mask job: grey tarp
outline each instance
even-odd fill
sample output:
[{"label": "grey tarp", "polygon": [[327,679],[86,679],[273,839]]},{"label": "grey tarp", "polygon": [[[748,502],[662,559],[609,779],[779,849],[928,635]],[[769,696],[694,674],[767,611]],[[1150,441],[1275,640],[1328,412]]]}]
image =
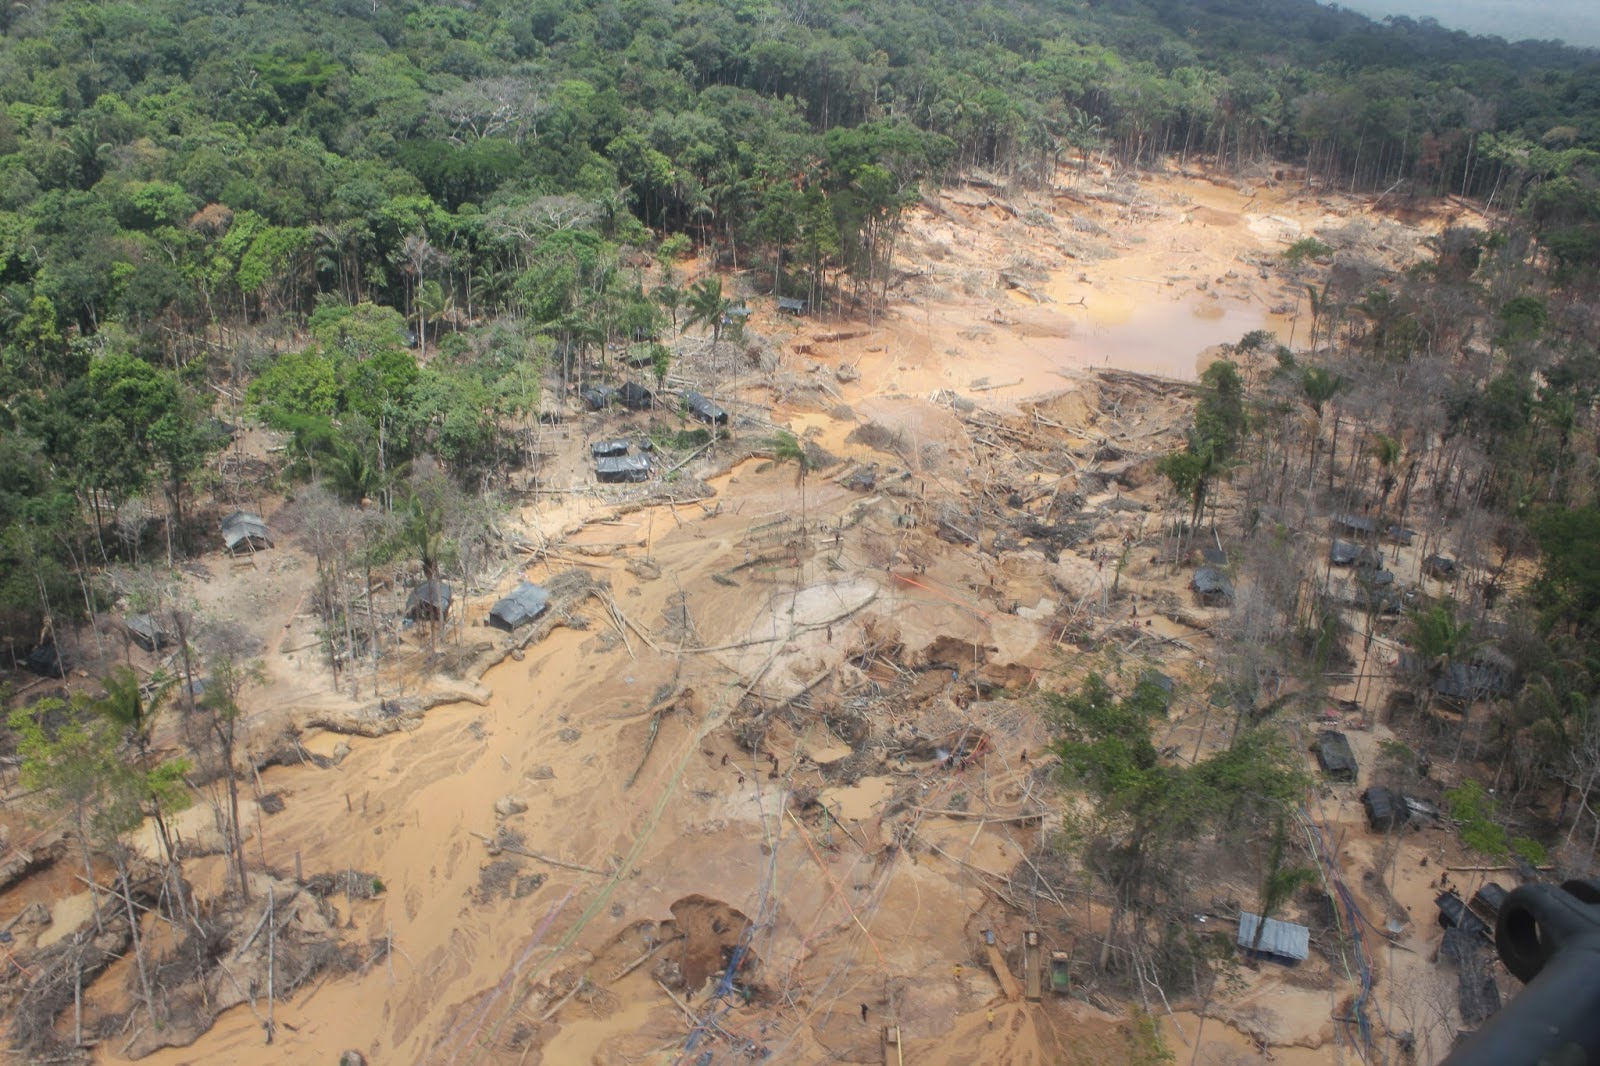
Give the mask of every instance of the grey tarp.
[{"label": "grey tarp", "polygon": [[1305,960],[1309,955],[1309,930],[1306,926],[1272,919],[1266,919],[1258,947],[1255,940],[1257,929],[1261,924],[1261,918],[1254,913],[1242,912],[1239,917],[1238,946],[1280,962],[1291,963]]},{"label": "grey tarp", "polygon": [[448,583],[436,579],[417,585],[408,596],[404,613],[406,618],[417,620],[431,619],[441,620],[447,617],[453,600],[453,590]]},{"label": "grey tarp", "polygon": [[727,423],[729,419],[727,412],[722,408],[697,392],[685,390],[682,394],[682,399],[689,412],[698,420],[709,424],[718,425]]},{"label": "grey tarp", "polygon": [[549,596],[544,588],[524,580],[510,593],[495,603],[489,614],[489,624],[509,632],[538,618],[548,608]]},{"label": "grey tarp", "polygon": [[168,632],[150,615],[146,614],[130,615],[124,621],[125,628],[133,641],[146,651],[153,652],[166,645],[169,640]]},{"label": "grey tarp", "polygon": [[1375,553],[1357,544],[1336,539],[1331,544],[1328,559],[1334,566],[1347,566],[1356,565],[1366,568],[1380,568],[1384,559],[1381,553]]},{"label": "grey tarp", "polygon": [[221,524],[222,536],[227,550],[231,553],[246,547],[257,549],[270,547],[272,543],[269,529],[263,519],[256,513],[237,511],[225,518]]},{"label": "grey tarp", "polygon": [[1358,765],[1347,737],[1342,732],[1330,731],[1319,735],[1316,744],[1316,754],[1320,767],[1332,779],[1353,782],[1357,776]]},{"label": "grey tarp", "polygon": [[779,297],[777,301],[778,311],[797,315],[807,313],[809,306],[808,301],[802,299]]},{"label": "grey tarp", "polygon": [[650,465],[647,457],[640,455],[625,455],[598,459],[596,463],[596,471],[598,480],[604,483],[634,483],[646,481],[650,475]]},{"label": "grey tarp", "polygon": [[581,394],[582,398],[589,409],[596,411],[604,409],[611,403],[616,394],[616,390],[608,386],[598,385],[584,389]]},{"label": "grey tarp", "polygon": [[1227,599],[1232,597],[1233,589],[1225,574],[1215,567],[1205,566],[1196,570],[1192,580],[1192,586],[1195,592],[1203,598]]},{"label": "grey tarp", "polygon": [[611,457],[617,457],[627,455],[630,449],[630,441],[626,439],[613,439],[594,442],[590,446],[591,456],[596,459]]}]

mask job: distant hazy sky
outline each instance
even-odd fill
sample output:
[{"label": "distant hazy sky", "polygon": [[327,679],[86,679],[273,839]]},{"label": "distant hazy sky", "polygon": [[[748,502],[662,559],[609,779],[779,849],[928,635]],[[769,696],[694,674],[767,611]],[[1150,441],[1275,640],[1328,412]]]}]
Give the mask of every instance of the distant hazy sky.
[{"label": "distant hazy sky", "polygon": [[1527,39],[1561,39],[1570,44],[1600,47],[1600,0],[1349,0],[1338,5],[1374,18],[1392,15],[1435,18],[1442,26],[1474,33],[1496,35],[1512,41]]}]

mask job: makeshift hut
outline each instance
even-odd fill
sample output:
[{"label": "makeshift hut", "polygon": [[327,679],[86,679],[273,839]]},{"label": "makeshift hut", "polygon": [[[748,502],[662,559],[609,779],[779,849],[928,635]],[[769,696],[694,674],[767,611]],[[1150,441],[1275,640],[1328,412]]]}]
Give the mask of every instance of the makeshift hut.
[{"label": "makeshift hut", "polygon": [[[1309,957],[1309,930],[1306,926],[1267,918],[1263,924],[1260,915],[1241,911],[1236,944],[1247,953],[1286,965],[1293,965]],[[1255,941],[1258,928],[1262,930],[1259,944]]]},{"label": "makeshift hut", "polygon": [[729,420],[728,412],[696,391],[686,391],[681,394],[683,402],[691,416],[702,422],[713,425],[726,424]]},{"label": "makeshift hut", "polygon": [[805,315],[809,309],[809,302],[805,299],[777,297],[777,307],[779,312],[795,315]]},{"label": "makeshift hut", "polygon": [[1357,779],[1358,765],[1346,734],[1336,731],[1328,731],[1320,734],[1317,740],[1315,749],[1318,762],[1323,772],[1330,778],[1338,781],[1353,782]]},{"label": "makeshift hut", "polygon": [[53,642],[36,646],[30,652],[26,661],[27,670],[40,677],[59,679],[63,678],[66,672],[71,666],[71,660]]},{"label": "makeshift hut", "polygon": [[1451,558],[1435,554],[1425,558],[1422,563],[1422,570],[1428,576],[1438,580],[1445,581],[1453,579],[1457,570],[1457,563]]},{"label": "makeshift hut", "polygon": [[1417,536],[1416,531],[1393,524],[1389,524],[1385,529],[1384,534],[1387,539],[1402,546],[1409,546]]},{"label": "makeshift hut", "polygon": [[488,618],[489,624],[509,632],[538,618],[548,607],[549,595],[545,588],[523,580],[514,590],[494,604]]},{"label": "makeshift hut", "polygon": [[1331,544],[1328,558],[1332,565],[1341,567],[1358,566],[1365,568],[1382,568],[1383,555],[1351,542],[1335,539]]},{"label": "makeshift hut", "polygon": [[222,536],[226,550],[232,555],[244,550],[252,551],[272,547],[272,542],[269,528],[259,515],[250,512],[236,511],[221,522]]},{"label": "makeshift hut", "polygon": [[627,409],[636,411],[650,409],[654,402],[654,395],[650,390],[635,382],[627,382],[617,390],[616,397]]},{"label": "makeshift hut", "polygon": [[1392,571],[1384,569],[1366,571],[1361,578],[1362,583],[1372,588],[1383,588],[1394,585],[1396,577]]},{"label": "makeshift hut", "polygon": [[650,475],[650,464],[648,458],[642,455],[623,455],[598,459],[596,463],[596,472],[598,480],[603,483],[637,483],[647,481]]},{"label": "makeshift hut", "polygon": [[1402,827],[1408,819],[1406,809],[1389,787],[1373,786],[1365,790],[1362,799],[1369,827],[1373,832],[1387,832]]},{"label": "makeshift hut", "polygon": [[1500,911],[1510,894],[1506,890],[1495,882],[1490,881],[1483,884],[1469,901],[1469,908],[1489,925],[1496,922]]},{"label": "makeshift hut", "polygon": [[626,439],[612,439],[594,442],[590,446],[591,456],[596,459],[621,456],[627,455],[630,449],[630,441]]},{"label": "makeshift hut", "polygon": [[1458,974],[1458,1008],[1464,1025],[1470,1028],[1477,1028],[1499,1011],[1502,1004],[1500,993],[1492,973],[1475,959],[1475,965],[1463,966]]},{"label": "makeshift hut", "polygon": [[616,390],[607,385],[594,385],[583,390],[581,396],[586,406],[593,411],[603,410],[611,403],[616,396]]},{"label": "makeshift hut", "polygon": [[412,589],[407,598],[404,616],[413,621],[441,621],[447,618],[453,599],[453,591],[449,584],[437,579],[424,582]]},{"label": "makeshift hut", "polygon": [[1223,571],[1215,567],[1206,566],[1197,569],[1191,581],[1191,585],[1198,603],[1203,606],[1223,605],[1231,602],[1233,595],[1233,588]]},{"label": "makeshift hut", "polygon": [[1332,516],[1332,523],[1334,528],[1350,535],[1362,537],[1370,537],[1377,529],[1376,519],[1351,513],[1343,513]]},{"label": "makeshift hut", "polygon": [[169,643],[169,634],[152,615],[144,614],[130,615],[124,619],[124,626],[131,640],[147,652],[154,652]]},{"label": "makeshift hut", "polygon": [[1202,547],[1201,552],[1202,561],[1206,566],[1217,567],[1225,567],[1229,561],[1226,552],[1218,547]]},{"label": "makeshift hut", "polygon": [[1401,794],[1400,801],[1406,812],[1408,821],[1433,823],[1439,821],[1441,817],[1441,813],[1436,805],[1428,801],[1409,794]]},{"label": "makeshift hut", "polygon": [[1506,673],[1496,667],[1471,663],[1450,663],[1434,684],[1433,690],[1436,695],[1448,702],[1464,706],[1492,696],[1501,697],[1511,694],[1516,690],[1512,680]]},{"label": "makeshift hut", "polygon": [[1438,893],[1435,902],[1438,909],[1438,923],[1446,929],[1455,928],[1473,936],[1488,937],[1492,934],[1485,923],[1469,910],[1466,904],[1459,895],[1452,891]]},{"label": "makeshift hut", "polygon": [[1169,706],[1175,693],[1175,681],[1169,676],[1156,670],[1147,670],[1139,678],[1139,685],[1149,684],[1154,686],[1163,693],[1163,706]]}]

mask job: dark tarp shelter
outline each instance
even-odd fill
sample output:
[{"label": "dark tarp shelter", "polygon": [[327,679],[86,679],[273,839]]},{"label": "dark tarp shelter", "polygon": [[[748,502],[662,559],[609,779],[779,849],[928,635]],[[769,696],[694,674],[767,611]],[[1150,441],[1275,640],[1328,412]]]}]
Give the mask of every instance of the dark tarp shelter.
[{"label": "dark tarp shelter", "polygon": [[1262,919],[1254,913],[1242,912],[1239,917],[1238,946],[1249,952],[1288,965],[1304,961],[1309,955],[1309,930],[1307,926],[1266,918],[1258,947],[1255,939],[1258,926],[1262,925]]},{"label": "dark tarp shelter", "polygon": [[1511,679],[1502,671],[1490,666],[1462,663],[1451,663],[1433,686],[1434,692],[1441,697],[1460,703],[1469,703],[1490,696],[1505,696],[1515,691]]},{"label": "dark tarp shelter", "polygon": [[1501,886],[1491,881],[1483,884],[1469,901],[1469,907],[1489,924],[1497,920],[1499,912],[1510,894]]},{"label": "dark tarp shelter", "polygon": [[1162,691],[1165,705],[1169,706],[1175,691],[1175,681],[1169,676],[1156,670],[1150,670],[1143,673],[1139,679],[1139,683],[1153,685]]},{"label": "dark tarp shelter", "polygon": [[583,401],[590,410],[597,411],[604,409],[611,403],[616,394],[616,390],[608,386],[602,385],[596,385],[583,390],[581,394]]},{"label": "dark tarp shelter", "polygon": [[30,652],[27,658],[26,665],[29,671],[41,677],[59,679],[64,677],[65,671],[71,667],[71,659],[60,652],[56,645],[51,643],[36,646]]},{"label": "dark tarp shelter", "polygon": [[1391,571],[1385,569],[1371,570],[1361,578],[1363,583],[1374,588],[1381,588],[1393,585],[1396,579],[1395,574]]},{"label": "dark tarp shelter", "polygon": [[1375,520],[1369,517],[1347,513],[1343,513],[1333,516],[1333,523],[1336,527],[1350,533],[1361,535],[1370,535],[1376,531],[1377,526]]},{"label": "dark tarp shelter", "polygon": [[489,624],[509,632],[538,618],[548,607],[549,595],[545,588],[523,580],[514,590],[494,604],[489,615]]},{"label": "dark tarp shelter", "polygon": [[1233,598],[1233,589],[1225,574],[1215,567],[1205,566],[1196,570],[1192,579],[1191,585],[1200,603],[1206,605],[1217,603],[1226,603]]},{"label": "dark tarp shelter", "polygon": [[1473,965],[1463,966],[1459,972],[1458,1004],[1463,1024],[1475,1028],[1481,1025],[1496,1013],[1501,1008],[1501,997],[1491,972],[1484,968],[1480,960],[1475,960]]},{"label": "dark tarp shelter", "polygon": [[591,456],[595,459],[628,455],[630,448],[630,441],[626,439],[613,439],[594,442],[590,446]]},{"label": "dark tarp shelter", "polygon": [[597,480],[604,483],[636,483],[648,480],[650,473],[650,465],[647,457],[640,455],[625,455],[598,459],[596,463]]},{"label": "dark tarp shelter", "polygon": [[1217,547],[1202,547],[1201,552],[1202,560],[1206,566],[1221,567],[1228,565],[1228,558],[1226,552],[1222,549]]},{"label": "dark tarp shelter", "polygon": [[153,653],[169,642],[169,635],[154,617],[147,614],[129,615],[123,622],[130,638],[144,650]]},{"label": "dark tarp shelter", "polygon": [[705,423],[715,425],[726,424],[729,420],[728,412],[696,391],[685,391],[682,395],[683,402],[692,416]]},{"label": "dark tarp shelter", "polygon": [[1316,754],[1319,765],[1325,774],[1335,780],[1353,782],[1357,779],[1358,764],[1347,738],[1342,732],[1329,731],[1320,734],[1316,743]]},{"label": "dark tarp shelter", "polygon": [[1384,832],[1398,828],[1404,825],[1407,819],[1407,811],[1390,789],[1383,786],[1372,786],[1365,790],[1362,799],[1370,829],[1377,832]]},{"label": "dark tarp shelter", "polygon": [[627,382],[618,389],[616,395],[621,404],[631,410],[645,410],[652,407],[654,400],[654,395],[650,390],[635,382]]},{"label": "dark tarp shelter", "polygon": [[1416,535],[1416,531],[1392,524],[1385,528],[1385,536],[1391,541],[1403,546],[1409,546],[1413,541]]},{"label": "dark tarp shelter", "polygon": [[1449,928],[1444,931],[1439,951],[1439,959],[1461,966],[1470,966],[1475,964],[1486,946],[1482,939],[1456,928]]},{"label": "dark tarp shelter", "polygon": [[1357,544],[1335,538],[1331,545],[1328,558],[1333,566],[1359,566],[1365,568],[1381,568],[1383,560],[1382,554],[1374,552]]},{"label": "dark tarp shelter", "polygon": [[447,618],[453,599],[453,590],[449,584],[437,579],[422,583],[414,588],[408,596],[404,613],[406,618],[414,620],[443,620]]},{"label": "dark tarp shelter", "polygon": [[1432,577],[1439,580],[1448,580],[1454,577],[1458,566],[1455,561],[1447,557],[1435,554],[1425,558],[1422,563],[1423,572]]},{"label": "dark tarp shelter", "polygon": [[1438,919],[1439,924],[1447,929],[1454,928],[1471,935],[1487,938],[1492,934],[1485,923],[1469,910],[1465,902],[1453,891],[1438,893],[1435,901],[1439,912]]},{"label": "dark tarp shelter", "polygon": [[239,511],[230,515],[221,522],[221,529],[225,546],[230,553],[236,553],[241,550],[257,550],[273,546],[269,529],[261,517],[255,513]]}]

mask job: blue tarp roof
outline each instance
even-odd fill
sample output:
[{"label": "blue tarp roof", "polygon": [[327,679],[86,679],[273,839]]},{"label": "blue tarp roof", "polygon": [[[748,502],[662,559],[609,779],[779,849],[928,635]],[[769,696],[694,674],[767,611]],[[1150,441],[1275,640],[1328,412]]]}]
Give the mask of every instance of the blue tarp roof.
[{"label": "blue tarp roof", "polygon": [[[1309,957],[1309,929],[1305,926],[1267,918],[1259,947],[1254,950],[1279,958],[1295,961],[1302,961]],[[1257,927],[1261,920],[1258,915],[1242,911],[1239,921],[1238,946],[1250,951],[1254,945]]]}]

